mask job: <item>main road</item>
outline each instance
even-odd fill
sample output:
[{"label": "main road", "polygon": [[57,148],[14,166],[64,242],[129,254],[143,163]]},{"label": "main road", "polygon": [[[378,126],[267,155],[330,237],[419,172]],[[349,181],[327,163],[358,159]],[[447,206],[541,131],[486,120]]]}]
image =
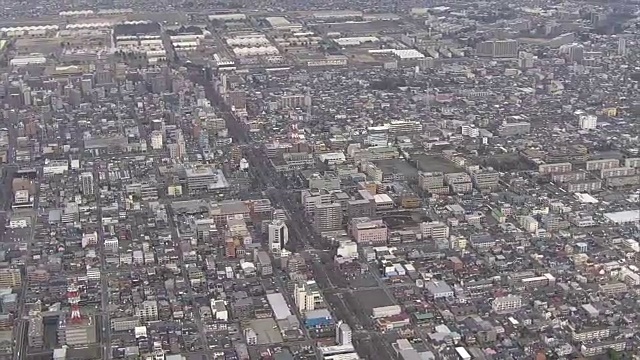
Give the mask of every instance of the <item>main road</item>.
[{"label": "main road", "polygon": [[[274,207],[283,208],[289,217],[288,225],[290,236],[289,240],[294,249],[302,253],[308,261],[312,261],[313,269],[318,285],[323,292],[338,289],[332,282],[326,267],[321,263],[320,258],[329,247],[315,231],[296,203],[296,191],[287,189],[282,181],[280,176],[271,165],[271,161],[261,147],[257,144],[252,142],[248,131],[216,92],[211,83],[200,74],[193,74],[192,81],[203,86],[209,100],[221,110],[220,114],[225,121],[229,133],[237,144],[243,148],[245,160],[249,161],[251,174],[256,178]],[[393,355],[380,336],[374,331],[355,331],[354,344],[361,354],[376,360],[393,359]],[[354,316],[352,309],[339,299],[340,306]],[[370,351],[373,345],[377,351]]]}]

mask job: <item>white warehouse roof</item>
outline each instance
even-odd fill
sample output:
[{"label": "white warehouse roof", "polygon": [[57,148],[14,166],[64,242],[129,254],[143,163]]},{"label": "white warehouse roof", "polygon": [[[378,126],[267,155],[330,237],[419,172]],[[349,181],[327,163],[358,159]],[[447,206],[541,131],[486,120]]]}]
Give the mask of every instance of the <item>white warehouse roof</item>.
[{"label": "white warehouse roof", "polygon": [[250,35],[248,36],[244,36],[227,39],[227,44],[230,46],[251,46],[270,45],[269,40],[263,35]]},{"label": "white warehouse roof", "polygon": [[369,53],[376,53],[380,54],[387,53],[391,53],[398,57],[402,59],[414,59],[425,58],[425,55],[414,49],[376,49],[374,50],[369,50]]},{"label": "white warehouse roof", "polygon": [[233,51],[236,56],[257,56],[272,55],[276,55],[280,53],[277,48],[273,46],[262,46],[260,47],[248,47],[234,48]]},{"label": "white warehouse roof", "polygon": [[378,42],[379,40],[377,37],[373,36],[364,36],[362,37],[347,37],[335,39],[334,41],[338,44],[342,46],[350,46],[359,45],[368,42]]},{"label": "white warehouse roof", "polygon": [[613,222],[619,224],[625,223],[636,222],[640,220],[640,210],[630,210],[628,211],[623,211],[608,213],[604,213],[604,217]]},{"label": "white warehouse roof", "polygon": [[216,20],[227,21],[242,20],[246,19],[246,15],[241,13],[235,13],[233,14],[218,14],[210,15],[208,16],[209,20]]}]

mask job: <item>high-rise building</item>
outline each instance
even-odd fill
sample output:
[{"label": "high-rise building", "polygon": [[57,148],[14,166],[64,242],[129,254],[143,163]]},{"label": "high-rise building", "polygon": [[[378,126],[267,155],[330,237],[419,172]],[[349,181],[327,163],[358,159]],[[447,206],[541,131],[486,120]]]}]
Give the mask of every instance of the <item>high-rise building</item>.
[{"label": "high-rise building", "polygon": [[622,56],[626,56],[627,51],[626,48],[626,39],[624,38],[620,38],[618,41],[618,55]]},{"label": "high-rise building", "polygon": [[341,205],[338,203],[331,203],[329,204],[319,204],[314,207],[313,212],[314,226],[318,232],[337,230],[342,229],[343,214]]},{"label": "high-rise building", "polygon": [[84,195],[89,195],[94,194],[94,183],[93,174],[90,172],[83,172],[81,175],[81,190]]},{"label": "high-rise building", "polygon": [[269,243],[269,249],[273,252],[279,253],[285,246],[288,241],[288,230],[287,226],[284,221],[280,220],[274,220],[268,225]]},{"label": "high-rise building", "polygon": [[597,116],[593,115],[581,115],[579,118],[579,128],[587,130],[592,129],[596,129],[597,125]]}]

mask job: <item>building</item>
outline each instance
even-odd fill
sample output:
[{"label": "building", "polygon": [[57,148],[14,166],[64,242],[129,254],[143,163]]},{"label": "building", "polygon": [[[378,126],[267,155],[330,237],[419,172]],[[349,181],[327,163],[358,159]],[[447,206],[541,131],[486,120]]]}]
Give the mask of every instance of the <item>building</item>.
[{"label": "building", "polygon": [[263,251],[258,251],[256,254],[256,260],[257,270],[260,275],[265,276],[269,276],[273,274],[273,265],[269,256],[267,252]]},{"label": "building", "polygon": [[619,177],[632,176],[636,175],[636,168],[630,167],[615,167],[617,168],[602,169],[600,172],[601,179],[602,178]]},{"label": "building", "polygon": [[58,337],[58,343],[70,346],[76,346],[92,344],[97,341],[96,326],[93,316],[85,317],[82,318],[78,321],[73,321],[65,316],[60,316],[60,320],[58,324],[58,329],[57,333]]},{"label": "building", "polygon": [[448,226],[442,222],[436,221],[430,222],[424,222],[420,224],[420,229],[422,234],[422,238],[425,239],[430,238],[437,242],[440,241],[444,241],[448,239],[450,230]]},{"label": "building", "polygon": [[571,172],[572,171],[572,164],[567,162],[568,163],[560,163],[544,164],[540,164],[538,167],[538,171],[542,174],[566,173]]},{"label": "building", "polygon": [[493,311],[498,312],[507,312],[516,311],[523,307],[523,301],[521,296],[515,295],[506,295],[508,296],[503,296],[495,298],[492,302],[492,307]]},{"label": "building", "polygon": [[474,185],[479,191],[485,190],[489,190],[493,189],[497,187],[499,183],[500,177],[499,173],[491,168],[485,169],[479,169],[471,172],[471,178]]},{"label": "building", "polygon": [[81,190],[83,195],[93,195],[94,193],[94,181],[93,174],[90,172],[83,172],[80,177],[81,183]]},{"label": "building", "polygon": [[160,150],[163,148],[164,144],[164,136],[161,130],[153,130],[150,137],[151,147],[154,150]]},{"label": "building", "polygon": [[382,245],[387,243],[388,237],[388,229],[383,220],[372,220],[366,217],[356,218],[352,219],[349,226],[350,232],[356,243],[361,244]]},{"label": "building", "polygon": [[0,288],[12,288],[21,286],[21,273],[19,269],[11,268],[2,268],[0,271]]},{"label": "building", "polygon": [[532,125],[528,122],[519,122],[509,123],[505,122],[499,127],[498,131],[499,135],[504,137],[513,136],[524,135],[529,133]]},{"label": "building", "polygon": [[419,184],[422,189],[430,193],[437,194],[449,194],[449,187],[445,185],[444,180],[444,174],[440,172],[419,172]]},{"label": "building", "polygon": [[340,345],[351,345],[352,343],[352,331],[348,324],[344,323],[341,321],[337,323],[336,328],[336,343]]},{"label": "building", "polygon": [[303,281],[295,283],[294,292],[295,298],[294,296],[295,303],[300,313],[302,313],[324,307],[324,301],[320,289],[316,283],[317,282],[310,280],[312,281]]},{"label": "building", "polygon": [[269,247],[270,250],[275,253],[279,253],[284,248],[288,241],[288,228],[285,222],[281,220],[274,220],[268,225]]},{"label": "building", "polygon": [[445,282],[441,281],[430,281],[425,283],[425,288],[429,293],[434,300],[446,298],[454,298],[454,292],[452,288]]},{"label": "building", "polygon": [[41,348],[44,344],[44,325],[42,316],[39,312],[29,317],[28,330],[28,343],[29,347],[34,348]]},{"label": "building", "polygon": [[609,169],[616,168],[620,167],[620,161],[617,159],[602,159],[598,160],[591,160],[586,162],[586,170],[589,171],[600,171],[604,169]]},{"label": "building", "polygon": [[343,215],[342,206],[338,203],[332,203],[328,204],[323,204],[315,206],[313,210],[313,223],[316,231],[321,232],[337,230],[342,229]]},{"label": "building", "polygon": [[482,42],[476,45],[476,55],[482,57],[507,58],[513,58],[517,57],[518,53],[518,49],[519,45],[517,40],[491,40]]},{"label": "building", "polygon": [[367,130],[367,144],[373,146],[387,146],[389,142],[389,132],[390,128],[387,124],[382,126],[370,127]]},{"label": "building", "polygon": [[448,185],[451,192],[459,194],[469,193],[473,191],[473,184],[471,178],[468,174],[463,172],[457,173],[449,173],[444,176],[444,181],[446,185]]},{"label": "building", "polygon": [[626,43],[626,39],[622,37],[618,39],[618,55],[623,57],[626,56],[627,52]]},{"label": "building", "polygon": [[229,185],[221,169],[215,169],[210,166],[196,166],[194,167],[185,167],[185,171],[188,189],[190,194],[196,194],[201,192],[216,191],[222,191],[229,187]]},{"label": "building", "polygon": [[158,320],[158,302],[154,300],[144,300],[136,309],[136,315],[141,321],[145,322],[149,322]]},{"label": "building", "polygon": [[593,115],[580,115],[578,121],[578,125],[580,129],[588,130],[595,129],[596,129],[597,125],[597,116]]}]

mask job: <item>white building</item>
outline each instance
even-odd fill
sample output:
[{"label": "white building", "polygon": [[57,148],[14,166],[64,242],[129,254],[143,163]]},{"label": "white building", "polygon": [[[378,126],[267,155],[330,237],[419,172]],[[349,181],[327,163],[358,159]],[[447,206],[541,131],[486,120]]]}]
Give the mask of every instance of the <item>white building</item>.
[{"label": "white building", "polygon": [[323,304],[323,299],[319,288],[315,281],[309,281],[296,283],[294,291],[295,295],[294,299],[297,307],[300,313],[302,313],[313,310],[317,308],[321,308]]},{"label": "white building", "polygon": [[521,308],[523,304],[522,297],[517,295],[508,295],[506,296],[498,297],[494,299],[492,303],[492,307],[493,311],[498,312],[516,311]]},{"label": "white building", "polygon": [[388,137],[389,133],[389,126],[387,125],[371,127],[367,128],[367,144],[374,146],[387,146],[389,141]]},{"label": "white building", "polygon": [[159,150],[163,148],[163,135],[161,131],[157,130],[156,130],[151,133],[151,148],[154,150]]},{"label": "white building", "polygon": [[597,128],[597,116],[593,115],[582,115],[580,116],[579,117],[579,125],[580,129],[588,130]]},{"label": "white building", "polygon": [[94,193],[94,183],[93,174],[90,172],[83,172],[81,175],[81,189],[83,194],[86,195],[90,195]]},{"label": "white building", "polygon": [[146,300],[141,303],[136,309],[136,316],[140,319],[144,321],[154,321],[158,320],[158,306],[157,301],[150,300]]},{"label": "white building", "polygon": [[285,222],[281,220],[274,220],[268,225],[269,244],[269,248],[273,253],[278,253],[284,248],[288,241],[288,228]]},{"label": "white building", "polygon": [[352,331],[348,324],[344,323],[341,321],[337,323],[336,336],[336,343],[340,345],[351,345],[352,343]]}]

